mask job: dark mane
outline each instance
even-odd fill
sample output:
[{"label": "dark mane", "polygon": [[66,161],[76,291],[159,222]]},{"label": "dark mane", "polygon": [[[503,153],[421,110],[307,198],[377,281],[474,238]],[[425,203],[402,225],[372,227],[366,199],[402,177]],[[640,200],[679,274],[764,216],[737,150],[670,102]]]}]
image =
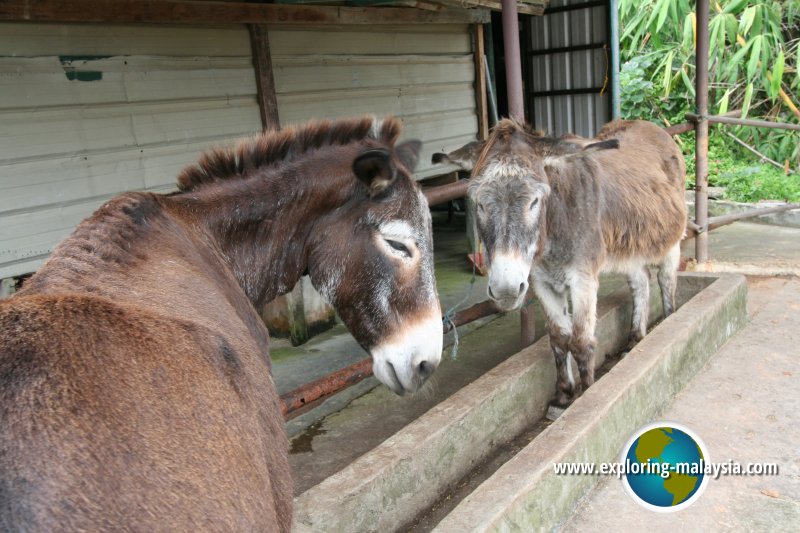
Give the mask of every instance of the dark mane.
[{"label": "dark mane", "polygon": [[389,117],[381,120],[371,116],[361,118],[340,120],[334,122],[326,120],[310,122],[302,126],[286,128],[280,131],[270,131],[242,140],[234,147],[217,147],[203,153],[197,163],[182,170],[178,177],[178,189],[185,192],[219,180],[241,177],[254,169],[282,162],[291,162],[308,151],[331,145],[344,145],[366,138],[371,138],[391,146],[398,139],[401,129],[401,121],[395,117]]}]

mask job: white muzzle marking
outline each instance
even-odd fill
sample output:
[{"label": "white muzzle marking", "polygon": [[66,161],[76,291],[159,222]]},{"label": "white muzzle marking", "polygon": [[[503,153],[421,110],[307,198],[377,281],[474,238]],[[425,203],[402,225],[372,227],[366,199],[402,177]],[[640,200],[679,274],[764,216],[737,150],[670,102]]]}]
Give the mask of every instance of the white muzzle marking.
[{"label": "white muzzle marking", "polygon": [[488,285],[489,296],[504,310],[511,310],[519,307],[523,302],[528,286],[528,280],[531,266],[518,254],[512,254],[500,252],[495,254],[492,259]]},{"label": "white muzzle marking", "polygon": [[438,305],[430,311],[426,318],[404,326],[387,340],[372,349],[373,367],[374,375],[384,384],[399,395],[417,391],[440,363],[443,344],[442,324],[439,306]]}]

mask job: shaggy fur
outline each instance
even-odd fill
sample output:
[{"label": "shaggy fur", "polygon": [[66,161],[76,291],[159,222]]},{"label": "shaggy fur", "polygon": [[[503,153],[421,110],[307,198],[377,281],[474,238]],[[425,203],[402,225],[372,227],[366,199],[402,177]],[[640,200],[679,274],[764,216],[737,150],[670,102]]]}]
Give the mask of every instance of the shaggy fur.
[{"label": "shaggy fur", "polygon": [[[256,309],[291,288],[306,272],[331,300],[358,341],[368,349],[385,338],[397,335],[406,322],[438,310],[432,263],[431,225],[426,203],[410,175],[419,145],[392,146],[399,133],[400,121],[366,118],[334,123],[324,122],[246,140],[234,150],[214,150],[180,175],[181,192],[170,195],[128,193],[111,200],[77,227],[19,293],[0,303],[0,530],[5,531],[290,531],[292,513],[292,486],[280,404],[270,370],[267,332]],[[376,227],[387,220],[405,220],[415,233],[414,261],[401,261],[380,247]],[[365,170],[352,170],[358,160]]]},{"label": "shaggy fur", "polygon": [[491,262],[494,253],[513,254],[531,266],[530,282],[547,315],[550,337],[559,372],[556,404],[565,405],[578,393],[569,370],[568,354],[575,356],[584,389],[593,383],[597,284],[600,271],[609,270],[627,273],[634,298],[631,345],[646,333],[649,287],[647,265],[658,264],[664,311],[668,315],[673,311],[680,238],[684,235],[687,214],[683,196],[685,168],[681,153],[668,134],[653,124],[642,121],[616,121],[605,126],[594,140],[571,135],[560,138],[545,137],[511,120],[504,120],[494,128],[474,167],[470,194],[478,206],[478,226]]}]

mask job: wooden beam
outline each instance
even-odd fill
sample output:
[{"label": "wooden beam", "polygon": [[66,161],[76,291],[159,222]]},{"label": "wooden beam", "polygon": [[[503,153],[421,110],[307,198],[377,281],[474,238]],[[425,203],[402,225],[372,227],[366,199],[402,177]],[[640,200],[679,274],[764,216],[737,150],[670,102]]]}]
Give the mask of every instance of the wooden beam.
[{"label": "wooden beam", "polygon": [[263,131],[280,129],[280,123],[275,88],[267,26],[263,24],[249,24],[248,28],[250,33],[253,62],[256,77],[257,93],[261,117]]},{"label": "wooden beam", "polygon": [[[433,0],[441,4],[453,7],[470,8],[487,8],[496,11],[502,11],[502,5],[500,0]],[[545,8],[542,5],[518,2],[517,7],[518,13],[539,16],[544,15]]]},{"label": "wooden beam", "polygon": [[473,27],[474,45],[473,49],[475,69],[475,88],[477,108],[479,131],[479,137],[482,141],[487,139],[489,129],[486,78],[485,55],[484,36],[483,25],[476,23]]},{"label": "wooden beam", "polygon": [[301,6],[239,2],[172,0],[0,0],[0,21],[62,22],[206,24],[283,24],[292,25],[359,24],[449,23],[466,24],[487,22],[491,19],[487,10],[450,9],[439,11],[429,11],[410,8],[366,7]]}]

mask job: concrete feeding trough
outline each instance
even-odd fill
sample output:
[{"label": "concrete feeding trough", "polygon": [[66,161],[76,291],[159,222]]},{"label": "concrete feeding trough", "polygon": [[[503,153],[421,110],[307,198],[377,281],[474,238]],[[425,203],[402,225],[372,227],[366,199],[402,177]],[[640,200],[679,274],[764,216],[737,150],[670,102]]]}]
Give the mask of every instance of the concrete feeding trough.
[{"label": "concrete feeding trough", "polygon": [[[295,532],[390,531],[410,527],[433,506],[439,507],[437,518],[421,529],[448,531],[531,530],[550,529],[565,519],[578,501],[599,478],[590,476],[554,477],[553,462],[614,461],[625,441],[639,427],[655,417],[707,360],[746,321],[746,285],[743,276],[727,274],[692,274],[679,277],[679,310],[656,326],[632,351],[603,376],[556,421],[492,473],[466,497],[448,498],[451,491],[502,444],[511,441],[544,416],[555,387],[555,368],[547,337],[514,355],[433,408],[345,468],[298,496],[295,503]],[[617,352],[627,341],[631,308],[626,290],[620,290],[604,301],[598,309],[598,368],[605,363],[603,354]],[[651,317],[656,321],[660,314],[660,294],[654,289],[651,293]]]}]

